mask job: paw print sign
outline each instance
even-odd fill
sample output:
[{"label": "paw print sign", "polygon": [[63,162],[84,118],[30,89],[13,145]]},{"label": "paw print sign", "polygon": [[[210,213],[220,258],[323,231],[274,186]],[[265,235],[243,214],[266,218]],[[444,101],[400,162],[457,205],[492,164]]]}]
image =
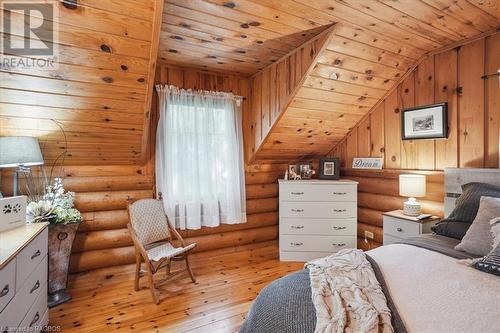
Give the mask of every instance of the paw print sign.
[{"label": "paw print sign", "polygon": [[27,201],[25,196],[18,196],[16,197],[9,197],[0,199],[0,231],[4,231],[20,226],[24,225],[26,222],[26,209]]}]

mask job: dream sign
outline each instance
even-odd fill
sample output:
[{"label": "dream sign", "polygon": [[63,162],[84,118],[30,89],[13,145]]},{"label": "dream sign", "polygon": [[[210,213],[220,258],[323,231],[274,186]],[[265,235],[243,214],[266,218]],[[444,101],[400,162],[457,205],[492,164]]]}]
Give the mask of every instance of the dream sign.
[{"label": "dream sign", "polygon": [[383,158],[353,158],[353,161],[352,168],[359,169],[378,169],[378,170],[382,169],[383,165]]}]

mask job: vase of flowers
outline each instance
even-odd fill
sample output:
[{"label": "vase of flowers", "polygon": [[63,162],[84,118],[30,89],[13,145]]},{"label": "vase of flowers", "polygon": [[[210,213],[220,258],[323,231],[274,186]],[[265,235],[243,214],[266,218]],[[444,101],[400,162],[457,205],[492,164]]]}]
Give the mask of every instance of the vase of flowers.
[{"label": "vase of flowers", "polygon": [[75,193],[65,191],[62,182],[62,178],[55,178],[52,184],[47,185],[42,197],[30,202],[27,207],[27,220],[32,223],[49,222],[49,285],[48,306],[52,307],[65,302],[71,299],[71,295],[66,291],[69,262],[73,242],[79,225],[83,221],[80,212],[74,208],[74,201]]}]

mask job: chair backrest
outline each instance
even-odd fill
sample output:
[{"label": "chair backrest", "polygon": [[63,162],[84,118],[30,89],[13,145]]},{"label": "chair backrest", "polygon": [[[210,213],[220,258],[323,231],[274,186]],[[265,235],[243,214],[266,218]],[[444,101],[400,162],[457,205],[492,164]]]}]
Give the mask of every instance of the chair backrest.
[{"label": "chair backrest", "polygon": [[162,202],[154,199],[142,199],[135,202],[129,206],[130,223],[137,236],[139,241],[144,245],[147,245],[165,239],[170,238],[170,233],[166,216],[164,210]]}]

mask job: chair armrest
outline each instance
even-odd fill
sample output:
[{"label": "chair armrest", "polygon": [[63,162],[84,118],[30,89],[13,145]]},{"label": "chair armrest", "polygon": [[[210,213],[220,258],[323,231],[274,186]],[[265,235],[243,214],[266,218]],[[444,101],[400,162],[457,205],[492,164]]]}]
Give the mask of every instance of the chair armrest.
[{"label": "chair armrest", "polygon": [[175,237],[180,242],[182,247],[185,247],[186,245],[184,240],[177,230],[175,229],[169,221],[167,221],[168,225],[169,228],[172,233]]}]

